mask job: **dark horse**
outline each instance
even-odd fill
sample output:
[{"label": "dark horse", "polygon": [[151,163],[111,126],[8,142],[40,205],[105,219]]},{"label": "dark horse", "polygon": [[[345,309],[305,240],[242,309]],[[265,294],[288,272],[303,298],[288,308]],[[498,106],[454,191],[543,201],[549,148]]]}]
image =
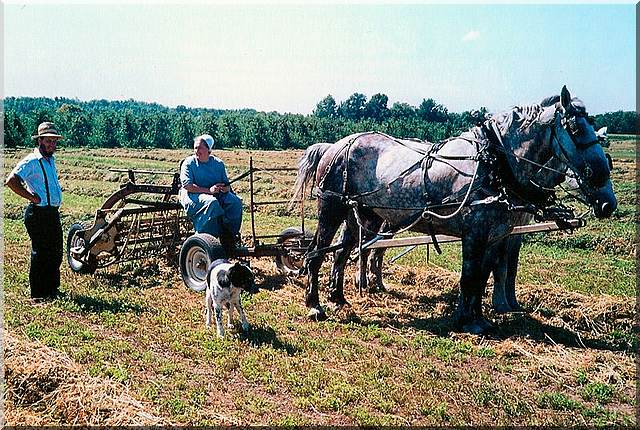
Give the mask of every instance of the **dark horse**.
[{"label": "dark horse", "polygon": [[374,132],[350,135],[331,145],[324,145],[313,153],[314,160],[301,160],[294,195],[299,196],[307,179],[313,179],[318,197],[318,227],[306,259],[308,285],[305,296],[310,318],[321,319],[326,316],[319,302],[318,275],[324,254],[332,249],[330,245],[338,228],[346,221],[341,247],[336,250],[329,289],[329,301],[338,307],[347,304],[343,290],[343,272],[350,253],[360,240],[359,231],[364,231],[370,237],[382,229],[395,233],[408,229],[429,234],[446,234],[461,237],[463,259],[458,306],[455,315],[456,325],[466,332],[481,333],[492,326],[482,314],[482,299],[490,272],[503,284],[514,282],[520,241],[508,236],[513,227],[527,221],[534,214],[553,219],[555,198],[553,189],[570,175],[577,180],[582,194],[598,218],[609,217],[617,206],[610,179],[609,163],[593,128],[588,121],[584,104],[563,87],[560,96],[549,97],[540,104],[516,107],[500,114],[458,136],[432,146],[395,138]]}]

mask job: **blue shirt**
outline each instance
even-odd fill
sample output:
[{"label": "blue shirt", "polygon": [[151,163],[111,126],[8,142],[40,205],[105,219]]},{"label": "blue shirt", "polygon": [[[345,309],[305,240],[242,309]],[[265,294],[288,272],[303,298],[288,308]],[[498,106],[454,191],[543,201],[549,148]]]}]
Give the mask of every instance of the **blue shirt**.
[{"label": "blue shirt", "polygon": [[190,184],[194,184],[201,187],[209,188],[218,183],[223,183],[228,184],[229,181],[223,161],[215,156],[210,156],[207,162],[201,162],[193,155],[186,158],[181,167],[180,177],[182,188]]},{"label": "blue shirt", "polygon": [[[38,148],[35,148],[33,152],[23,158],[14,168],[11,173],[20,178],[30,192],[40,197],[40,202],[37,206],[47,206],[47,189],[45,186],[45,178],[43,174],[43,166],[46,175],[48,186],[50,202],[51,206],[60,207],[62,200],[62,191],[59,183],[57,169],[55,163],[55,158],[52,156],[47,159],[41,154]],[[42,168],[40,164],[40,159],[42,162]]]}]

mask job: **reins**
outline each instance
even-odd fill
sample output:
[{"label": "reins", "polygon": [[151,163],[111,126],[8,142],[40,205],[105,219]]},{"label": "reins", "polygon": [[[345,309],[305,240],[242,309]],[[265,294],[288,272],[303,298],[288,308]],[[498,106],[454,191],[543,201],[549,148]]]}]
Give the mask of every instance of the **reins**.
[{"label": "reins", "polygon": [[[554,189],[541,186],[528,177],[528,183],[522,183],[514,170],[520,160],[538,168],[538,172],[543,170],[563,176],[568,176],[584,182],[580,172],[571,173],[546,165],[556,157],[563,165],[571,166],[570,160],[559,140],[554,125],[551,129],[550,144],[558,146],[562,155],[555,153],[543,164],[520,155],[505,147],[500,132],[494,119],[490,118],[473,129],[474,137],[462,135],[444,140],[432,145],[428,150],[422,150],[380,132],[371,132],[361,133],[353,137],[338,150],[326,166],[317,186],[317,198],[338,197],[350,207],[361,233],[366,232],[374,237],[361,248],[365,249],[370,244],[385,237],[393,236],[410,230],[422,221],[427,221],[427,230],[432,232],[431,219],[448,220],[458,216],[465,207],[497,203],[506,204],[508,210],[530,212],[537,220],[552,219],[559,223],[568,224],[567,219],[573,215],[573,210],[562,204],[555,194]],[[392,184],[404,178],[421,166],[426,180],[428,170],[435,161],[445,163],[462,174],[450,161],[476,161],[470,182],[438,203],[431,203],[418,207],[392,207],[367,204],[362,200],[386,189]],[[348,194],[349,166],[351,147],[362,136],[378,134],[410,150],[422,155],[421,159],[405,169],[389,183],[382,184],[375,189],[356,194]],[[406,211],[422,211],[408,224],[388,232],[374,231],[367,228],[360,217],[361,208]],[[345,153],[342,188],[342,193],[329,190],[323,190],[325,181],[341,154]],[[444,155],[437,153],[448,143],[460,138],[476,145],[476,155]],[[483,188],[484,179],[492,174],[499,185],[494,194],[480,200],[468,202],[473,192]],[[308,254],[307,259],[341,248],[342,243],[322,249],[318,249]],[[440,208],[454,208],[452,212],[446,215],[433,211]],[[490,169],[479,178],[480,166],[484,162]],[[514,204],[513,197],[525,202],[525,205]],[[585,201],[570,193],[566,193],[580,201]],[[435,249],[439,250],[433,234]]]}]

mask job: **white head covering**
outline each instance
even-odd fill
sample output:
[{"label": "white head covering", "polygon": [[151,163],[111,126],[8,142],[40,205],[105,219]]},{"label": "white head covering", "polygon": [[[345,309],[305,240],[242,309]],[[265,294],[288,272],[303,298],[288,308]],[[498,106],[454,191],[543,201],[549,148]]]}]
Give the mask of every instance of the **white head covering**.
[{"label": "white head covering", "polygon": [[213,148],[214,144],[214,140],[212,136],[208,134],[204,134],[200,136],[199,135],[198,140],[204,140],[207,145],[210,151]]}]

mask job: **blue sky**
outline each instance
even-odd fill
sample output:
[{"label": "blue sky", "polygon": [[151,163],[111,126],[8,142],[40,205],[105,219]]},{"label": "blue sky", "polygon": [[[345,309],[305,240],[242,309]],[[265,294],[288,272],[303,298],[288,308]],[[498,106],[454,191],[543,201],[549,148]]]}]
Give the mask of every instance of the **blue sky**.
[{"label": "blue sky", "polygon": [[494,113],[518,104],[538,102],[567,85],[573,95],[583,99],[590,113],[635,109],[636,77],[635,4],[492,4],[451,5],[433,4],[334,4],[330,5],[268,4],[101,4],[4,4],[4,92],[6,96],[60,96],[89,100],[102,98],[112,100],[133,99],[166,105],[233,109],[246,107],[264,111],[310,114],[318,101],[330,93],[339,103],[357,91],[369,97],[379,92],[389,95],[389,105],[400,100],[416,106],[425,98],[433,98],[454,113],[484,106]]}]

